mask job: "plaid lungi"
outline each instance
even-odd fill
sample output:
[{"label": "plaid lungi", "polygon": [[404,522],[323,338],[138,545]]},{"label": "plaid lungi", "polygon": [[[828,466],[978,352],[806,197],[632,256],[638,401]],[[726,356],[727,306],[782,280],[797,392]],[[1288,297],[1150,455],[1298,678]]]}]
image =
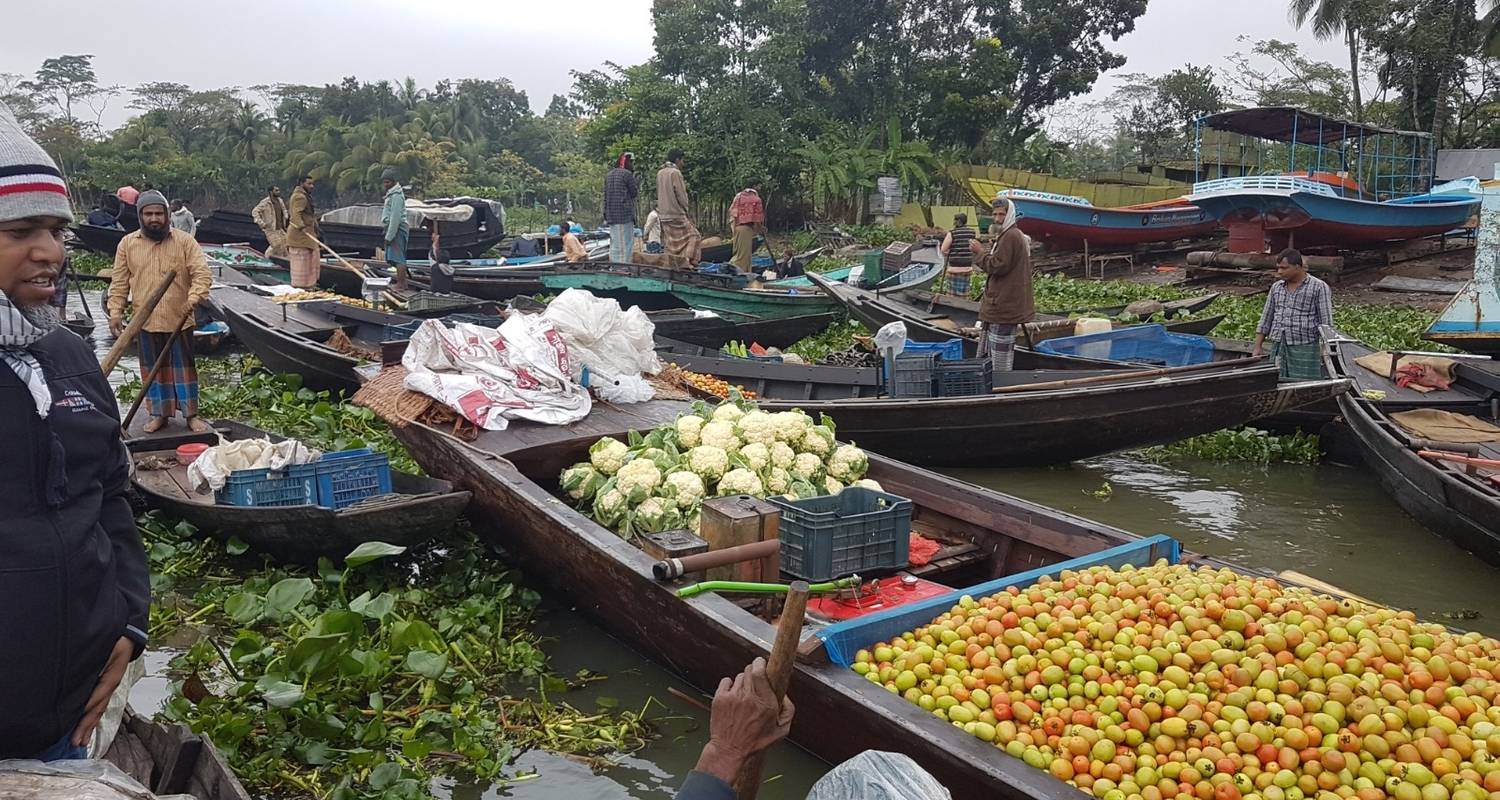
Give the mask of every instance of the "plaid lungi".
[{"label": "plaid lungi", "polygon": [[290,267],[290,282],[293,287],[304,289],[312,289],[317,287],[320,274],[320,263],[312,249],[308,248],[288,247]]},{"label": "plaid lungi", "polygon": [[[147,391],[147,409],[152,416],[172,418],[180,409],[186,418],[198,415],[198,378],[192,350],[192,330],[184,330],[173,343],[171,354],[158,372],[154,381]],[[138,338],[142,376],[149,372],[172,334],[141,331]]]},{"label": "plaid lungi", "polygon": [[1304,380],[1314,380],[1323,378],[1323,368],[1319,344],[1313,343],[1302,345],[1288,345],[1278,341],[1272,341],[1271,358],[1278,364],[1281,378]]},{"label": "plaid lungi", "polygon": [[669,221],[661,220],[662,238],[665,250],[669,255],[682,257],[693,263],[699,261],[700,253],[701,235],[693,222],[687,219]]}]

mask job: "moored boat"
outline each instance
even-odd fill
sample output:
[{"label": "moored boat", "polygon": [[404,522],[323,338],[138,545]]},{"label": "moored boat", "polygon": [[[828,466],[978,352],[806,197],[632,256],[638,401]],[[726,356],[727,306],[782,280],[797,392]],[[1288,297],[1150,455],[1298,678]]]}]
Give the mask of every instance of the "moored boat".
[{"label": "moored boat", "polygon": [[214,432],[204,434],[184,433],[140,437],[126,441],[136,465],[131,482],[148,505],[194,525],[199,531],[224,539],[236,535],[254,550],[288,562],[311,562],[320,557],[342,558],[363,542],[378,541],[401,546],[415,545],[451,526],[469,503],[469,493],[455,490],[448,482],[396,471],[391,472],[392,494],[379,495],[336,510],[311,504],[259,507],[216,504],[213,495],[195,493],[187,477],[187,468],[177,464],[173,453],[179,445],[196,442],[208,444],[254,438],[283,439],[238,422],[220,420],[213,422]]},{"label": "moored boat", "polygon": [[[433,200],[433,204],[463,205],[473,209],[473,214],[466,221],[441,223],[440,231],[443,248],[453,257],[478,257],[502,241],[505,235],[503,220],[491,202],[469,198],[457,198],[450,200]],[[196,237],[202,243],[222,243],[245,242],[263,251],[269,244],[249,213],[218,208],[200,219]],[[384,246],[384,232],[381,226],[328,221],[320,224],[320,240],[336,252],[371,257],[382,251]],[[407,253],[411,258],[426,258],[431,251],[431,231],[425,227],[414,227],[409,234]]]},{"label": "moored boat", "polygon": [[179,724],[153,721],[140,715],[127,705],[118,730],[104,759],[137,781],[155,796],[189,796],[197,800],[250,800],[250,796],[211,741]]},{"label": "moored boat", "polygon": [[[1394,500],[1427,528],[1451,540],[1489,562],[1500,566],[1500,432],[1465,431],[1462,425],[1500,426],[1500,361],[1458,360],[1452,388],[1424,393],[1399,387],[1387,377],[1354,363],[1374,351],[1356,341],[1330,334],[1325,337],[1325,367],[1330,375],[1350,379],[1355,389],[1338,397],[1339,408],[1365,463]],[[1420,409],[1461,415],[1441,420],[1409,420],[1400,414]],[[1412,429],[1449,430],[1453,442],[1437,440],[1438,433],[1422,436]]]},{"label": "moored boat", "polygon": [[1085,198],[1021,189],[1008,189],[999,194],[1012,200],[1018,212],[1017,226],[1030,237],[1052,248],[1062,250],[1102,250],[1126,248],[1144,244],[1169,242],[1212,235],[1218,229],[1218,221],[1202,209],[1182,200],[1114,208],[1095,207]]},{"label": "moored boat", "polygon": [[1486,188],[1480,212],[1472,279],[1458,292],[1424,334],[1426,339],[1469,352],[1500,357],[1500,185]]}]

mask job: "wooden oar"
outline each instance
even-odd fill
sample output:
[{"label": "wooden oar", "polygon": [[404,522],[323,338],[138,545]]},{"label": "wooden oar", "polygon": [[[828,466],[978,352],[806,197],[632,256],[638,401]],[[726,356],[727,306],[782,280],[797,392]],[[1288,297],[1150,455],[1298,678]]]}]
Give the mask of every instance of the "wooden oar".
[{"label": "wooden oar", "polygon": [[1123,382],[1163,376],[1222,369],[1226,370],[1255,365],[1264,362],[1264,357],[1236,359],[1175,367],[1157,368],[1145,370],[1118,372],[1089,377],[994,388],[991,393],[1000,394],[1069,388],[1078,386],[1117,382]]},{"label": "wooden oar", "polygon": [[369,273],[348,261],[341,255],[333,250],[323,242],[309,234],[309,238],[319,245],[319,247],[337,260],[346,269],[362,277],[368,277]]},{"label": "wooden oar", "polygon": [[128,431],[135,416],[159,374],[169,360],[174,345],[181,335],[185,326],[194,316],[194,310],[190,308],[170,337],[148,372],[143,375],[141,391],[132,404],[122,422],[122,429]]},{"label": "wooden oar", "polygon": [[1281,579],[1330,594],[1344,597],[1375,606],[1383,606],[1381,604],[1332,584],[1294,570],[1284,570],[1277,574]]},{"label": "wooden oar", "polygon": [[123,332],[101,362],[101,368],[105,375],[110,374],[123,356],[125,351],[148,319],[177,276],[177,269],[169,271],[155,288],[144,303],[137,308],[135,314]]},{"label": "wooden oar", "polygon": [[[794,667],[809,594],[809,583],[799,580],[791,583],[776,629],[776,635],[767,666],[767,676],[779,706],[786,694]],[[763,751],[753,755],[746,761],[733,784],[738,800],[754,800],[760,787],[765,755]]]},{"label": "wooden oar", "polygon": [[1500,460],[1473,457],[1440,451],[1422,450],[1417,453],[1422,458],[1430,460],[1439,460],[1466,465],[1468,474],[1475,474],[1479,467],[1500,469]]}]

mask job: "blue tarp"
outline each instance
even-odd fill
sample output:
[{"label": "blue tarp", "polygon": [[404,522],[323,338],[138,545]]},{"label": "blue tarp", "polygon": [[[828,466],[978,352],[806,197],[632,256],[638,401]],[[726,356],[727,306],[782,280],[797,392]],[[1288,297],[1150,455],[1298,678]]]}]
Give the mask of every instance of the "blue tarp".
[{"label": "blue tarp", "polygon": [[1183,366],[1210,362],[1214,360],[1215,345],[1207,337],[1169,332],[1160,324],[1127,327],[1098,333],[1049,339],[1038,344],[1036,350],[1047,353],[1162,366]]},{"label": "blue tarp", "polygon": [[952,608],[965,594],[976,599],[997,593],[1011,586],[1024,587],[1031,585],[1043,576],[1055,577],[1065,570],[1080,570],[1095,566],[1119,567],[1128,564],[1139,567],[1148,566],[1161,558],[1176,564],[1181,556],[1181,545],[1169,536],[1156,535],[1107,550],[997,579],[914,604],[897,607],[887,611],[831,625],[816,633],[833,663],[846,667],[851,665],[858,650],[885,641],[932,622],[936,617]]}]

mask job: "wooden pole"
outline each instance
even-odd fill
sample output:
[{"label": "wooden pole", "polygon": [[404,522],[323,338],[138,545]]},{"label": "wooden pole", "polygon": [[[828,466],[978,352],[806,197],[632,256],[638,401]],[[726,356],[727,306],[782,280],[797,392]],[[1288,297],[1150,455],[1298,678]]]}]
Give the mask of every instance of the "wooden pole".
[{"label": "wooden pole", "polygon": [[171,334],[165,346],[148,372],[143,375],[141,392],[133,402],[122,422],[122,429],[128,431],[135,415],[145,399],[150,388],[155,382],[158,375],[170,358],[172,347],[182,334],[184,327],[194,315],[194,311],[190,308],[186,315],[182,318],[177,329]]},{"label": "wooden pole", "polygon": [[143,326],[178,275],[177,269],[172,269],[154,289],[145,302],[136,308],[136,312],[123,333],[116,341],[101,363],[101,369],[107,375],[112,372],[128,347]]},{"label": "wooden pole", "polygon": [[[776,634],[767,668],[767,675],[779,706],[786,694],[794,667],[809,594],[807,581],[798,580],[791,584],[776,629]],[[734,787],[738,800],[754,800],[760,787],[765,755],[763,751],[750,757],[745,763],[736,779]]]},{"label": "wooden pole", "polygon": [[339,254],[315,237],[308,234],[309,238],[319,245],[319,247],[333,257],[346,269],[362,277],[367,277],[368,273],[352,264]]},{"label": "wooden pole", "polygon": [[1241,358],[1183,366],[1111,373],[1089,377],[994,388],[991,393],[1001,394],[1060,389],[1093,384],[1130,381],[1154,377],[1222,369],[1226,370],[1255,365],[1266,360],[1264,356]]}]

